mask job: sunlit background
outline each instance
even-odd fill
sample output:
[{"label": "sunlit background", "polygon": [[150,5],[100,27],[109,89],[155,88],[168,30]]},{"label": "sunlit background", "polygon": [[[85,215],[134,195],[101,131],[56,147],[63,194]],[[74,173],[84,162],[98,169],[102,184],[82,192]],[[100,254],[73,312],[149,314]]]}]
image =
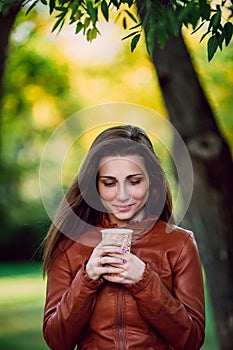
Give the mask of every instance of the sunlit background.
[{"label": "sunlit background", "polygon": [[[40,350],[47,349],[42,337],[42,320],[45,286],[41,273],[40,255],[38,249],[49,226],[49,220],[43,207],[40,196],[38,172],[42,152],[51,134],[62,121],[77,112],[97,104],[116,102],[124,102],[138,104],[154,110],[166,118],[167,116],[154,68],[146,52],[145,43],[141,40],[135,52],[131,55],[128,40],[121,40],[125,33],[113,17],[109,24],[100,23],[101,36],[89,44],[81,34],[75,35],[75,27],[66,25],[60,34],[50,32],[54,23],[42,6],[25,17],[24,11],[19,14],[12,34],[4,81],[3,118],[0,130],[1,154],[1,161],[3,165],[2,182],[6,185],[0,189],[4,213],[1,219],[1,236],[0,249],[1,253],[0,292],[0,349]],[[199,36],[186,33],[186,40],[199,77],[217,117],[217,121],[232,150],[233,146],[233,132],[232,97],[233,79],[232,46],[216,56],[211,63],[207,62],[205,43],[199,45]],[[85,119],[81,119],[77,129],[83,136],[71,159],[66,161],[63,171],[63,187],[69,186],[81,161],[91,141],[100,130],[95,129],[85,137],[86,128]],[[206,291],[207,301],[207,332],[206,341],[203,350],[218,350],[211,308]],[[159,143],[154,141],[155,148],[162,159],[164,154]],[[169,178],[169,182],[173,184],[173,178],[168,164],[164,160]]]}]

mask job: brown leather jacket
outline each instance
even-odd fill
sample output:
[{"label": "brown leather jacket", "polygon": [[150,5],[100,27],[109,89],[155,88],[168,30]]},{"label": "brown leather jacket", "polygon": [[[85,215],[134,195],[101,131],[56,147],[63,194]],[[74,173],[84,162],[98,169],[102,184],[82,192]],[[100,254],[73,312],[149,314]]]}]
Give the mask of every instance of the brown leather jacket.
[{"label": "brown leather jacket", "polygon": [[[131,252],[136,255],[147,264],[141,281],[132,285],[122,285],[101,280],[95,281],[90,279],[85,272],[85,263],[92,253],[93,247],[75,242],[63,253],[56,258],[48,274],[44,321],[44,337],[50,348],[54,350],[72,350],[78,345],[78,350],[150,350],[154,349],[195,350],[200,349],[204,338],[204,329],[205,323],[202,272],[197,248],[193,234],[189,231],[174,226],[172,232],[166,233],[166,223],[159,221],[143,234],[138,236],[133,242]],[[92,235],[96,245],[100,239],[100,234],[98,228]]]}]

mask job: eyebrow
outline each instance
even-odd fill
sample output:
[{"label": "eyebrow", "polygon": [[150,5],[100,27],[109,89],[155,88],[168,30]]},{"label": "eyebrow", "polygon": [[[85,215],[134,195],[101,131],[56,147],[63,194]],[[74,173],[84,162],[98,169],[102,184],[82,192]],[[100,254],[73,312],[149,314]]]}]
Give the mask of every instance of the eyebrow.
[{"label": "eyebrow", "polygon": [[[129,179],[133,177],[139,176],[143,176],[143,174],[142,173],[139,173],[135,174],[129,175],[125,178],[128,179]],[[112,176],[99,176],[99,178],[116,180],[116,178]]]}]

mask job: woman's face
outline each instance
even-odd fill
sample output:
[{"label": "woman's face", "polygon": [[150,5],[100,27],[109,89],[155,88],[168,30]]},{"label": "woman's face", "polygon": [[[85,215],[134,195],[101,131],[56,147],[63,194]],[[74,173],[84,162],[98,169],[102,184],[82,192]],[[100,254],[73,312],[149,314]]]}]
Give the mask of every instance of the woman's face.
[{"label": "woman's face", "polygon": [[141,220],[143,217],[144,209],[149,193],[149,181],[148,174],[145,168],[143,160],[140,156],[136,155],[123,156],[125,157],[117,156],[112,157],[108,156],[101,159],[98,177],[98,189],[101,201],[103,205],[107,210],[110,222],[118,223],[119,226],[124,226],[129,220]]}]

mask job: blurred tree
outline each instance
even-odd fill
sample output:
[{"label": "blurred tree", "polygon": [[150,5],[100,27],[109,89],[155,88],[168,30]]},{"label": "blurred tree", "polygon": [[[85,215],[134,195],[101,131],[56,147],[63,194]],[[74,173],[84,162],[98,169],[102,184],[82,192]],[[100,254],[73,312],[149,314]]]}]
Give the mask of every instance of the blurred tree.
[{"label": "blurred tree", "polygon": [[[3,185],[5,176],[4,172],[4,168],[2,158],[2,105],[3,81],[3,77],[5,64],[7,55],[9,40],[10,33],[15,21],[15,19],[20,9],[20,4],[15,4],[14,6],[10,6],[9,11],[5,12],[1,7],[0,16],[0,24],[1,28],[0,43],[0,98],[0,216],[2,219],[2,223],[3,233],[6,226],[7,218],[6,212],[6,208],[4,205],[4,199],[6,194],[6,190]],[[12,176],[12,173],[8,174]]]},{"label": "blurred tree", "polygon": [[[16,3],[12,6],[8,6],[10,7],[6,10],[3,10],[3,6],[1,9],[1,3],[0,6],[0,24],[1,28],[0,43],[0,53],[1,51],[0,58],[0,104],[1,106],[2,87],[3,89],[2,83],[4,71],[5,63],[6,61],[8,48],[9,40],[10,33],[14,24],[17,15],[21,8],[20,3]],[[0,155],[1,153],[1,109],[0,107]],[[1,161],[0,162],[0,171],[1,169]],[[1,160],[1,156],[0,159]]]},{"label": "blurred tree", "polygon": [[[210,35],[208,42],[208,59],[212,58],[218,48],[222,48],[223,41],[227,46],[232,39],[232,25],[230,21],[233,7],[231,2],[229,8],[230,12],[229,21],[222,25],[222,5],[225,6],[225,1],[219,4],[212,12],[208,2],[203,0],[199,2],[189,1],[155,2],[138,0],[137,5],[140,17],[145,30],[147,46],[157,71],[162,91],[171,120],[185,141],[192,158],[195,175],[195,180],[193,197],[187,217],[188,223],[197,235],[203,263],[205,268],[220,338],[221,349],[226,350],[232,349],[232,318],[233,306],[232,302],[233,284],[231,273],[233,266],[233,253],[231,249],[233,233],[232,186],[233,170],[230,152],[227,144],[222,136],[216,123],[213,114],[202,89],[183,40],[180,34],[182,25],[190,23],[193,29],[197,29],[198,19],[209,24],[206,35]],[[70,18],[70,22],[77,22],[76,32],[83,31],[90,42],[97,36],[98,5],[105,19],[108,20],[109,12],[109,2],[103,0],[98,2],[88,1],[49,1],[50,12],[57,11],[57,21],[53,29],[61,28],[65,22],[66,16]],[[132,12],[124,10],[135,23],[133,30],[128,37],[132,37],[131,50],[135,48],[140,37],[140,25]],[[119,10],[121,3],[128,4],[130,8],[134,1],[121,1],[115,0],[110,2]],[[123,17],[123,26],[127,27],[125,17]],[[36,5],[40,1],[34,1],[32,6]],[[167,23],[161,23],[159,18],[163,19]],[[177,34],[175,38],[169,34]],[[198,11],[195,4],[199,4]],[[83,7],[80,12],[79,5]],[[9,15],[9,10],[5,16]]]},{"label": "blurred tree", "polygon": [[[185,44],[181,35],[168,39],[162,50],[156,41],[153,45],[152,60],[156,69],[161,88],[171,121],[182,137],[190,153],[194,170],[194,187],[192,199],[186,217],[187,224],[196,234],[200,248],[201,257],[206,272],[209,289],[212,300],[221,348],[225,350],[229,350],[233,348],[232,329],[232,322],[233,304],[232,300],[233,290],[232,272],[233,268],[233,252],[231,248],[233,241],[233,189],[232,185],[233,169],[231,154],[228,146],[218,127],[213,113],[201,86]],[[147,15],[143,0],[137,0],[138,11],[143,20]],[[184,197],[187,189],[183,188]],[[176,141],[173,146],[176,151]],[[144,32],[147,36],[147,27]],[[176,152],[181,152],[179,147]]]}]

